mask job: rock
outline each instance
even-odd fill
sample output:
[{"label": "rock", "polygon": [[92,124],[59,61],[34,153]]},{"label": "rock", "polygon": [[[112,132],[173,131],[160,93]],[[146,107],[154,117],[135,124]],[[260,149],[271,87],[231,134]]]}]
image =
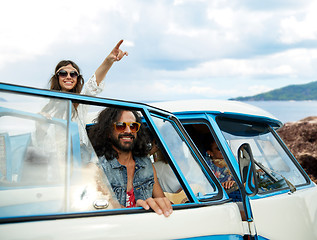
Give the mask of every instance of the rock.
[{"label": "rock", "polygon": [[312,117],[308,117],[296,122],[288,122],[281,128],[277,132],[284,142],[301,165],[312,180],[317,184],[317,116]]}]

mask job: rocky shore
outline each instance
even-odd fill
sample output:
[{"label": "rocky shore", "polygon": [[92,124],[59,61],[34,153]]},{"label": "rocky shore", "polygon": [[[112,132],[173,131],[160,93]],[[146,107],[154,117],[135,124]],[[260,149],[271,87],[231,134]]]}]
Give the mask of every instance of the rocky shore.
[{"label": "rocky shore", "polygon": [[285,123],[285,125],[277,131],[277,132],[287,146],[295,157],[299,162],[311,179],[317,184],[317,116],[312,117],[308,117],[296,122],[291,122]]}]

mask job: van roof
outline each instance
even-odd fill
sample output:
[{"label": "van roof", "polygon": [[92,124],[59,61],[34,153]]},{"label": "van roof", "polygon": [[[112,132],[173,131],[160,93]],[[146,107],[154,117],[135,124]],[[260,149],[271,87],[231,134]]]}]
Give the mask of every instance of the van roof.
[{"label": "van roof", "polygon": [[260,108],[243,102],[228,100],[199,99],[192,100],[181,100],[173,101],[153,102],[149,105],[156,107],[175,113],[184,112],[211,112],[232,113],[245,114],[249,115],[260,116],[270,118],[279,121],[277,118],[270,113]]}]

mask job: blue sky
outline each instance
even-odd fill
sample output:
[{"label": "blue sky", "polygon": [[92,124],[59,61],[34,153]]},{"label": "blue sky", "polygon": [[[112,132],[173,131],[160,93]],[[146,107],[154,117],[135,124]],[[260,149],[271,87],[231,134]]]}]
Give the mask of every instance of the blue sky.
[{"label": "blue sky", "polygon": [[137,101],[148,101],[202,98],[225,99],[241,96],[248,96],[293,84],[302,84],[317,80],[317,1],[309,0],[268,0],[264,1],[250,0],[233,1],[189,0],[119,0],[61,1],[11,0],[1,1],[0,16],[0,81],[14,84],[31,86],[41,88],[48,88],[48,82],[57,63],[63,59],[70,59],[77,62],[86,81],[120,39],[125,39],[121,49],[129,52],[129,56],[114,65],[107,76],[105,90],[100,96],[105,97]]}]

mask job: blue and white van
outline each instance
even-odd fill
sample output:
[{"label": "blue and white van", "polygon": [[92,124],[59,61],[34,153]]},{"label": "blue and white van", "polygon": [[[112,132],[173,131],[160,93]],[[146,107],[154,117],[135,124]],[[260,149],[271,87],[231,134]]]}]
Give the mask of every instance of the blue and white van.
[{"label": "blue and white van", "polygon": [[[258,239],[317,239],[317,195],[316,185],[312,182],[276,132],[276,130],[282,126],[281,122],[269,113],[251,105],[240,102],[232,101],[206,100],[187,100],[185,101],[177,101],[153,103],[153,105],[172,112],[180,120],[187,131],[204,157],[206,153],[204,148],[206,139],[213,138],[216,142],[237,184],[243,204],[245,215],[248,222]],[[243,158],[238,154],[242,153],[241,146],[245,146],[248,151],[247,157],[250,161],[244,164],[249,167],[247,175],[243,176]],[[236,199],[237,195],[233,195],[232,200]]]},{"label": "blue and white van", "polygon": [[[203,111],[202,104],[196,106],[183,102],[185,108],[174,110],[169,106],[178,107],[182,105],[161,105],[157,108],[146,104],[53,91],[0,83],[0,240],[18,239],[211,239],[317,239],[317,222],[316,187],[278,137],[274,130],[282,125],[277,119],[247,107],[245,112],[242,107],[236,108],[239,112],[221,108],[225,104],[217,104],[214,110],[209,104]],[[121,208],[107,180],[107,176],[98,168],[98,159],[84,130],[91,123],[88,116],[85,125],[72,121],[73,103],[81,104],[89,109],[89,116],[108,107],[136,110],[143,116],[143,122],[159,151],[150,156],[155,166],[158,153],[164,159],[169,170],[164,171],[161,177],[162,185],[164,175],[169,177],[167,184],[172,183],[179,186],[179,190],[173,193],[166,188],[166,195],[173,203],[174,213],[168,218],[140,208]],[[237,186],[235,199],[225,190],[206,162],[205,157],[189,128],[202,125],[216,141],[232,174]],[[49,115],[44,111],[53,106],[56,114]]]}]

